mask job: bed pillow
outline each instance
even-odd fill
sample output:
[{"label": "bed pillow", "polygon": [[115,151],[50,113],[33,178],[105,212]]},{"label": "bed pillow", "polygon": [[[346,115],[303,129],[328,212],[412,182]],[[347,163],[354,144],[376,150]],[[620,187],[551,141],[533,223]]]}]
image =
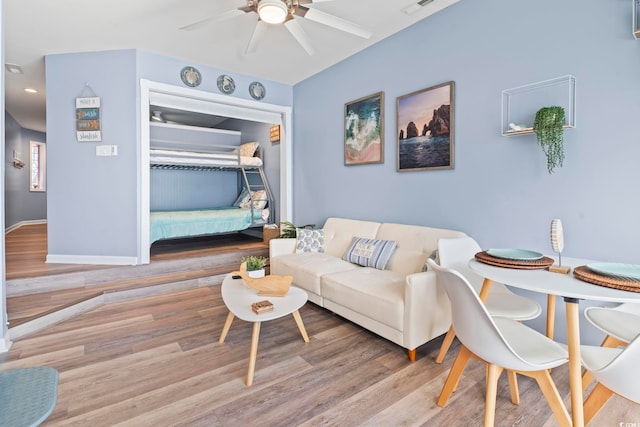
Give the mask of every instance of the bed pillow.
[{"label": "bed pillow", "polygon": [[296,253],[324,253],[324,233],[322,229],[308,229],[298,228],[296,231]]},{"label": "bed pillow", "polygon": [[265,208],[267,203],[266,191],[264,190],[253,191],[252,201],[253,199],[253,208],[256,209],[260,210]]},{"label": "bed pillow", "polygon": [[350,245],[342,258],[343,260],[366,267],[372,267],[377,269],[384,270],[397,245],[397,241],[393,240],[383,240],[354,237]]},{"label": "bed pillow", "polygon": [[243,208],[247,208],[248,206],[249,201],[251,197],[249,193],[245,187],[235,201],[232,206],[240,207]]},{"label": "bed pillow", "polygon": [[248,142],[240,145],[239,151],[241,157],[253,157],[255,153],[259,146],[259,142]]}]

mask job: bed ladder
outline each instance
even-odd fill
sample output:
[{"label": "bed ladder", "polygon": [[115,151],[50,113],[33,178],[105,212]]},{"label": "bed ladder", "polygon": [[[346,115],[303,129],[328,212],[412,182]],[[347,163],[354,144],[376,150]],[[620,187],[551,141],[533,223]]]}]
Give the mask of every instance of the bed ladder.
[{"label": "bed ladder", "polygon": [[[249,191],[251,192],[259,190],[265,190],[267,205],[269,208],[269,217],[267,222],[271,222],[275,217],[275,205],[273,195],[268,184],[264,171],[262,167],[258,167],[256,168],[242,168],[242,177],[245,187]],[[255,176],[259,177],[257,179],[250,179]],[[253,211],[253,204],[251,204],[251,208]],[[255,182],[259,179],[259,184]]]}]

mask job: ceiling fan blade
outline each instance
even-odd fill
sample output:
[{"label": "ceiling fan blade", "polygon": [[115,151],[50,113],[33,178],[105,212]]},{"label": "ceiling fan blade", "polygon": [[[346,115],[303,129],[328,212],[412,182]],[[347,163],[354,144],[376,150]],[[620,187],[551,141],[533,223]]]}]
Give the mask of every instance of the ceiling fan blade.
[{"label": "ceiling fan blade", "polygon": [[310,9],[305,6],[299,5],[294,14],[305,18],[337,29],[367,39],[372,36],[372,32],[354,23],[322,11],[315,9]]},{"label": "ceiling fan blade", "polygon": [[246,49],[245,53],[255,52],[257,41],[261,39],[264,32],[266,28],[267,24],[260,20],[258,20],[255,27]]},{"label": "ceiling fan blade", "polygon": [[234,17],[239,16],[245,13],[244,7],[227,11],[219,15],[212,16],[204,19],[185,26],[178,28],[181,30],[189,31],[193,31],[204,27],[213,22],[221,21],[233,18]]},{"label": "ceiling fan blade", "polygon": [[307,34],[297,21],[294,19],[289,19],[284,25],[285,27],[291,34],[306,52],[310,55],[314,55],[315,51],[311,43]]}]

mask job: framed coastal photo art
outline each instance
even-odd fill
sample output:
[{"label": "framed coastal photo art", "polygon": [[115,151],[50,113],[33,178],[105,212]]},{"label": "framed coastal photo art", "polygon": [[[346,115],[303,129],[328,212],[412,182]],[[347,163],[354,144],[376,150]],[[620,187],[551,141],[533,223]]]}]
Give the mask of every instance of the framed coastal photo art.
[{"label": "framed coastal photo art", "polygon": [[397,97],[397,171],[408,171],[454,169],[454,82],[451,81]]},{"label": "framed coastal photo art", "polygon": [[344,110],[345,133],[344,144],[344,165],[355,165],[383,163],[384,159],[383,123],[384,119],[384,92],[379,92],[374,94],[346,103]]}]

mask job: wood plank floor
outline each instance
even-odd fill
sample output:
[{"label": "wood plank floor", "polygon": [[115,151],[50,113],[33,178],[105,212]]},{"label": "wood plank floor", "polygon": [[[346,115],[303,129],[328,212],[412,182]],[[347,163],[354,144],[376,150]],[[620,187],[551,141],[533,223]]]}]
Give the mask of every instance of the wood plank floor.
[{"label": "wood plank floor", "polygon": [[[237,268],[237,263],[243,256],[250,255],[268,256],[268,247],[261,239],[241,234],[224,235],[156,242],[151,249],[151,268],[145,270],[144,274],[136,273],[137,267],[132,267],[68,264],[45,264],[47,249],[47,231],[46,224],[33,224],[21,227],[7,234],[5,249],[7,277],[8,281],[15,279],[29,281],[33,279],[46,285],[47,291],[11,296],[7,300],[7,310],[10,327],[14,327],[105,293],[126,290],[148,288],[173,282],[211,277],[225,274]],[[58,289],[55,284],[61,281],[52,279],[68,273],[89,272],[98,273],[100,284],[92,283],[86,286],[78,285],[65,289]],[[173,261],[180,261],[180,267],[175,267],[170,271],[166,271],[165,265]]]},{"label": "wood plank floor", "polygon": [[[47,249],[47,224],[30,224],[19,227],[5,235],[5,257],[6,279],[8,280],[57,274],[86,271],[109,268],[118,268],[113,266],[70,264],[46,263]],[[266,247],[261,239],[257,239],[243,234],[233,234],[229,235],[211,236],[189,239],[176,239],[169,241],[160,241],[151,246],[151,262],[175,259],[183,257],[194,257],[220,253],[239,248],[247,248]]]},{"label": "wood plank floor", "polygon": [[[470,363],[456,391],[445,408],[438,408],[435,403],[457,349],[457,341],[442,365],[433,362],[442,338],[437,339],[419,348],[417,362],[410,363],[403,349],[311,303],[307,303],[300,311],[310,337],[310,343],[304,343],[292,317],[284,317],[262,325],[254,383],[251,388],[244,385],[251,335],[251,325],[236,318],[224,344],[217,343],[227,312],[221,299],[219,286],[211,286],[172,294],[109,304],[15,342],[8,353],[0,355],[0,370],[45,364],[60,370],[58,403],[44,426],[248,426],[252,425],[275,426],[481,426],[484,407],[484,367],[476,361]],[[505,375],[499,383],[496,419],[497,426],[552,426],[557,425],[537,386],[527,378],[519,378],[521,405],[511,404]],[[640,421],[639,406],[615,396],[591,424],[595,426],[616,426]],[[567,370],[565,366],[553,370],[552,375],[565,402],[569,406]]]},{"label": "wood plank floor", "polygon": [[[484,368],[473,361],[446,408],[436,407],[435,402],[457,349],[457,341],[442,365],[432,362],[439,348],[441,337],[419,348],[417,362],[410,364],[403,349],[309,302],[300,311],[311,339],[309,344],[303,343],[292,317],[268,322],[262,326],[254,386],[244,386],[251,333],[250,325],[236,319],[224,344],[216,343],[227,313],[217,286],[208,286],[176,293],[108,304],[15,341],[9,353],[0,354],[0,371],[26,366],[48,365],[61,371],[57,408],[44,425],[107,426],[237,426],[261,424],[267,426],[320,425],[343,426],[434,426],[447,425],[482,426],[484,398]],[[7,278],[16,278],[90,270],[105,266],[46,264],[46,225],[23,226],[7,235]],[[522,402],[518,407],[510,403],[506,379],[500,381],[496,418],[498,426],[552,426],[556,424],[537,386],[526,378],[519,378]],[[188,256],[199,256],[243,248],[256,249],[262,242],[212,241],[197,239],[189,241],[155,244],[152,253],[152,263]],[[613,426],[640,421],[639,406],[615,396],[591,424],[597,426]],[[9,317],[23,316],[54,303],[36,300],[50,297],[35,295],[29,298],[15,298],[7,305],[18,310]],[[553,376],[569,407],[566,366],[553,371]],[[74,300],[84,290],[72,289],[51,298]]]}]

